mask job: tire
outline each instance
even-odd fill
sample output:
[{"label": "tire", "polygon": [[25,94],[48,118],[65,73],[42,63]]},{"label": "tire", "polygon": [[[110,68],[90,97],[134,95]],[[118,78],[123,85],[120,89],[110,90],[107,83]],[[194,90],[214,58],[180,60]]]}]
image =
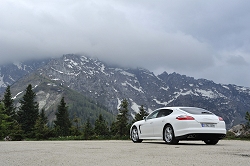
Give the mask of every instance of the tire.
[{"label": "tire", "polygon": [[173,145],[178,143],[179,141],[180,140],[176,140],[173,128],[171,125],[167,125],[164,127],[163,134],[163,139],[167,144],[171,144]]},{"label": "tire", "polygon": [[131,134],[131,138],[134,143],[140,143],[144,140],[140,139],[139,138],[137,127],[134,126],[132,129]]},{"label": "tire", "polygon": [[208,145],[216,145],[217,144],[219,140],[217,139],[207,139],[209,140],[204,140],[204,142]]}]

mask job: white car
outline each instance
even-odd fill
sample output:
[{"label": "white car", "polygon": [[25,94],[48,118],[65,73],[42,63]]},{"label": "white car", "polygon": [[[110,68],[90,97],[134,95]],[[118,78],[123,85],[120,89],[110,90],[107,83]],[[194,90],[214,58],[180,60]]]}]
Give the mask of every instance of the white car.
[{"label": "white car", "polygon": [[130,131],[130,137],[134,143],[139,143],[146,139],[162,139],[168,144],[177,144],[181,140],[200,140],[204,141],[207,145],[213,145],[217,144],[219,140],[225,137],[226,133],[226,129],[224,120],[211,112],[201,108],[191,107],[164,107],[154,111],[142,120],[136,122],[131,126]]}]

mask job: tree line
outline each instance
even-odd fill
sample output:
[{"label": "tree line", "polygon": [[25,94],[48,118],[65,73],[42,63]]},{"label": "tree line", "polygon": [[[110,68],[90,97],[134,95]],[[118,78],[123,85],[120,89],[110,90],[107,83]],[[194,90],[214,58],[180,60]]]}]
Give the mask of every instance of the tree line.
[{"label": "tree line", "polygon": [[29,84],[25,91],[25,93],[19,101],[20,107],[15,107],[10,88],[10,86],[7,87],[2,100],[0,102],[0,139],[13,140],[35,139],[39,140],[54,139],[64,138],[89,139],[129,139],[129,129],[132,123],[139,120],[142,120],[144,116],[149,115],[145,111],[142,105],[139,109],[139,113],[137,113],[132,121],[129,120],[128,109],[128,101],[125,99],[122,101],[118,110],[119,112],[116,117],[116,120],[109,125],[101,113],[95,121],[94,126],[91,125],[89,118],[87,120],[83,125],[80,125],[80,119],[75,115],[73,119],[69,119],[68,107],[63,96],[60,101],[55,114],[56,117],[52,125],[48,125],[48,119],[45,114],[45,110],[43,109],[39,110],[39,105],[36,99],[36,93],[32,90],[32,86],[33,85]]}]

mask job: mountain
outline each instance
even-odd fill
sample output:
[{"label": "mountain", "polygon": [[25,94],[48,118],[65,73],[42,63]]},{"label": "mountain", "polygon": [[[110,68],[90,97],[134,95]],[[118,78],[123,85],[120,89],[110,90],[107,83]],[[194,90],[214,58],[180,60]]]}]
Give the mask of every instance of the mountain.
[{"label": "mountain", "polygon": [[7,86],[7,85],[11,85],[15,82],[17,81],[24,76],[35,71],[40,67],[46,65],[49,61],[49,59],[45,59],[43,60],[37,60],[39,61],[32,60],[24,62],[17,62],[0,66],[0,94],[2,94],[5,90]]},{"label": "mountain", "polygon": [[[149,112],[157,108],[165,106],[192,106],[201,107],[209,110],[224,118],[228,128],[234,125],[245,122],[245,115],[246,111],[250,111],[250,88],[240,86],[232,85],[217,84],[212,81],[204,79],[197,79],[176,73],[169,74],[165,72],[157,76],[154,73],[142,68],[124,68],[110,65],[96,59],[88,57],[68,54],[56,59],[51,59],[45,62],[41,61],[36,63],[40,64],[30,70],[22,75],[20,80],[14,79],[17,82],[12,86],[14,96],[24,90],[26,86],[30,83],[34,86],[39,87],[44,93],[38,91],[37,95],[40,107],[45,106],[46,111],[51,111],[51,104],[54,100],[58,100],[61,96],[56,96],[57,91],[45,90],[49,87],[64,87],[82,96],[89,98],[94,103],[98,103],[101,107],[106,108],[106,112],[115,115],[118,113],[118,109],[121,102],[124,98],[128,99],[130,106],[130,114],[132,117],[138,112],[141,105]],[[6,75],[1,68],[0,78],[2,78],[2,86],[9,83],[3,81]],[[55,98],[40,98],[40,96],[52,95],[53,93]],[[34,80],[34,75],[39,78]],[[71,99],[72,102],[77,99]],[[12,78],[12,74],[8,76]],[[47,79],[47,83],[43,82]]]},{"label": "mountain", "polygon": [[89,120],[92,125],[101,113],[108,123],[111,124],[115,117],[110,113],[109,113],[105,107],[93,100],[65,86],[56,83],[52,80],[50,80],[40,74],[36,72],[34,72],[24,76],[11,86],[11,93],[16,95],[12,96],[16,103],[17,108],[20,104],[18,102],[24,94],[28,84],[32,84],[33,90],[36,94],[36,98],[39,104],[39,108],[44,109],[48,118],[50,124],[52,124],[52,121],[55,120],[55,114],[57,110],[57,106],[58,106],[62,97],[64,97],[70,114],[70,119],[78,118],[79,120],[78,125],[81,125],[89,119]]}]

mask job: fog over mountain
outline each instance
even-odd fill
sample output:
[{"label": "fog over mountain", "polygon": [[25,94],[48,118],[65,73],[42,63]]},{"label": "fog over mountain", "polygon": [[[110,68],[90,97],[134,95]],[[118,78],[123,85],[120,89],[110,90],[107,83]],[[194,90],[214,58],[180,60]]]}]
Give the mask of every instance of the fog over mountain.
[{"label": "fog over mountain", "polygon": [[235,1],[229,0],[226,2],[222,0],[212,1],[206,1],[194,0],[188,1],[178,0],[174,1],[166,0],[146,0],[140,1],[121,0],[117,1],[113,0],[73,0],[69,1],[53,0],[34,1],[30,0],[15,1],[5,0],[0,0],[0,63],[5,64],[6,62],[25,61],[30,59],[34,59],[57,57],[69,53],[85,55],[97,58],[108,63],[117,64],[124,67],[142,67],[159,74],[165,71],[170,73],[175,72],[191,76],[197,79],[202,78],[212,80],[218,83],[239,85],[250,87],[250,77],[245,76],[250,69],[250,51],[249,47],[250,41],[250,24],[249,20],[250,16],[250,2],[242,0]]}]

